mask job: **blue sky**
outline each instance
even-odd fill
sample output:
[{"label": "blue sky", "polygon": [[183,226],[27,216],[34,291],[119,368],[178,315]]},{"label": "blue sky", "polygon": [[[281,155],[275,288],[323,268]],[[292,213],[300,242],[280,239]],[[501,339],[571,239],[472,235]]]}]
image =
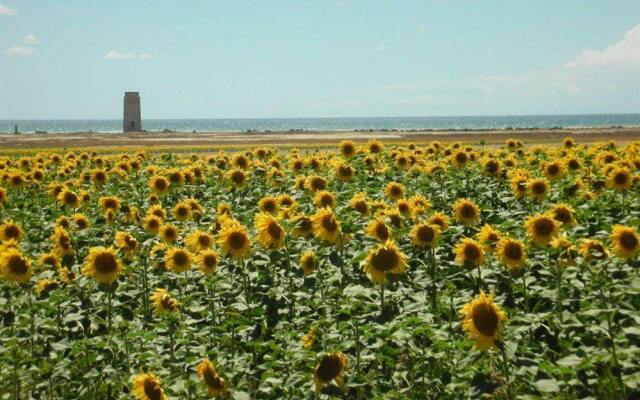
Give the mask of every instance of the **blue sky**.
[{"label": "blue sky", "polygon": [[193,1],[137,0],[0,0],[0,119],[120,118],[124,90],[140,90],[145,118],[209,118],[474,115],[640,112],[640,1],[549,0],[524,1],[490,0],[269,0],[203,0]]}]

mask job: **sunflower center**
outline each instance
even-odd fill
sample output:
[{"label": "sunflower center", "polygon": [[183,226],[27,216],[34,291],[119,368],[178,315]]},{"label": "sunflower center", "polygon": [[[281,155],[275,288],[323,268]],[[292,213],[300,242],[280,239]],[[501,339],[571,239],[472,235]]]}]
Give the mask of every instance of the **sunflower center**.
[{"label": "sunflower center", "polygon": [[183,251],[178,251],[174,253],[172,258],[174,263],[178,266],[183,266],[187,264],[189,260],[189,258],[187,254]]},{"label": "sunflower center", "polygon": [[144,383],[144,392],[147,397],[151,400],[160,400],[162,397],[162,389],[161,389],[159,384],[153,380],[151,379],[146,379]]},{"label": "sunflower center", "polygon": [[493,174],[493,173],[497,172],[498,166],[497,162],[493,161],[489,161],[485,166],[485,170],[489,173]]},{"label": "sunflower center", "polygon": [[521,247],[521,246],[516,243],[510,242],[505,246],[504,251],[504,253],[506,257],[512,260],[519,260],[522,258],[523,254]]},{"label": "sunflower center", "polygon": [[319,178],[316,178],[311,181],[311,187],[315,190],[321,190],[325,189],[326,185],[325,181],[323,179]]},{"label": "sunflower center", "polygon": [[383,240],[387,240],[389,236],[389,232],[386,225],[382,223],[378,223],[375,227],[376,236],[381,239]]},{"label": "sunflower center", "polygon": [[198,242],[200,246],[205,247],[209,247],[211,244],[211,238],[207,235],[199,235],[198,238]]},{"label": "sunflower center", "polygon": [[78,199],[76,195],[75,194],[71,192],[67,192],[64,196],[64,203],[67,204],[72,204],[76,203]]},{"label": "sunflower center", "polygon": [[244,175],[242,172],[238,171],[234,171],[231,176],[231,179],[235,184],[239,184],[243,182],[244,180]]},{"label": "sunflower center", "polygon": [[465,259],[470,261],[474,261],[480,258],[481,254],[480,249],[475,245],[471,245],[469,244],[464,247],[464,255]]},{"label": "sunflower center", "polygon": [[6,236],[10,239],[15,239],[19,237],[20,235],[20,231],[18,227],[14,225],[10,225],[6,227],[4,232]]},{"label": "sunflower center", "polygon": [[263,207],[264,211],[268,212],[272,212],[275,211],[276,207],[276,203],[273,201],[267,201],[263,203]]},{"label": "sunflower center", "polygon": [[316,370],[316,373],[319,379],[324,382],[328,382],[337,377],[341,373],[342,369],[342,365],[341,361],[337,356],[333,355],[326,355],[321,361]]},{"label": "sunflower center", "polygon": [[117,261],[114,255],[109,253],[101,253],[96,256],[95,261],[95,269],[100,273],[105,274],[109,274],[117,270]]},{"label": "sunflower center", "polygon": [[603,246],[599,243],[590,243],[588,247],[588,251],[590,256],[596,259],[605,259],[606,257],[606,252]]},{"label": "sunflower center", "polygon": [[571,221],[571,214],[569,210],[565,208],[559,208],[554,211],[554,215],[556,220],[563,223],[567,223]]},{"label": "sunflower center", "polygon": [[224,381],[210,368],[206,368],[204,372],[203,373],[203,377],[208,387],[215,389],[221,389],[223,386],[222,382]]},{"label": "sunflower center", "polygon": [[399,186],[395,186],[395,185],[390,188],[390,192],[392,196],[397,197],[403,196],[402,195],[402,190]]},{"label": "sunflower center", "polygon": [[398,257],[397,253],[393,249],[381,248],[373,255],[372,260],[372,264],[374,268],[380,271],[388,271],[393,269],[396,265],[398,261]]},{"label": "sunflower center", "polygon": [[177,214],[181,217],[187,216],[189,212],[189,209],[186,207],[180,206],[182,207],[178,207],[176,211],[177,211]]},{"label": "sunflower center", "polygon": [[461,207],[460,212],[463,218],[468,219],[474,218],[476,214],[475,209],[471,204],[465,204]]},{"label": "sunflower center", "polygon": [[283,230],[277,222],[273,221],[268,225],[267,230],[267,232],[272,239],[277,240],[281,239],[283,235]]},{"label": "sunflower center", "polygon": [[543,236],[547,236],[551,235],[554,229],[554,225],[552,221],[548,219],[544,218],[546,219],[540,219],[535,222],[534,226],[534,230],[537,235]]},{"label": "sunflower center", "polygon": [[430,242],[434,239],[435,235],[434,229],[428,226],[422,226],[420,227],[419,227],[416,233],[418,239],[423,242]]},{"label": "sunflower center", "polygon": [[243,248],[245,244],[245,236],[240,232],[233,232],[229,237],[228,242],[230,247],[233,249],[237,250]]},{"label": "sunflower center", "polygon": [[14,274],[19,275],[25,275],[28,271],[28,266],[24,259],[19,255],[16,254],[10,257],[8,261],[8,266],[10,271]]},{"label": "sunflower center", "polygon": [[321,222],[324,229],[329,232],[334,232],[338,229],[336,228],[338,227],[336,222],[332,215],[327,215],[322,218]]},{"label": "sunflower center", "polygon": [[556,164],[552,164],[548,166],[547,171],[550,174],[548,175],[554,176],[558,174],[559,172],[559,166],[556,165]]},{"label": "sunflower center", "polygon": [[628,175],[624,172],[619,172],[615,174],[614,178],[614,182],[618,185],[623,185],[627,183],[628,179]]},{"label": "sunflower center", "polygon": [[537,195],[540,195],[545,193],[546,191],[546,185],[542,182],[535,182],[532,186],[532,192]]},{"label": "sunflower center", "polygon": [[467,157],[466,153],[460,152],[456,154],[456,160],[459,164],[463,164],[466,163],[467,159]]},{"label": "sunflower center", "polygon": [[104,201],[104,207],[108,209],[115,209],[117,206],[117,202],[115,199],[109,198]]},{"label": "sunflower center", "polygon": [[155,188],[158,190],[165,190],[167,187],[167,182],[163,179],[159,179],[155,181]]},{"label": "sunflower center", "polygon": [[473,308],[472,314],[472,318],[475,326],[480,333],[485,336],[494,336],[498,328],[499,322],[499,318],[497,314],[493,308],[489,304],[481,303]]},{"label": "sunflower center", "polygon": [[620,235],[619,241],[621,246],[628,250],[634,250],[639,245],[639,241],[637,237],[634,233],[626,231]]},{"label": "sunflower center", "polygon": [[361,213],[365,213],[367,210],[368,209],[367,204],[365,201],[358,201],[354,203],[354,209],[357,211]]},{"label": "sunflower center", "polygon": [[208,268],[212,268],[216,266],[217,264],[217,259],[214,255],[210,254],[209,254],[205,256],[204,255],[203,261],[204,265]]}]

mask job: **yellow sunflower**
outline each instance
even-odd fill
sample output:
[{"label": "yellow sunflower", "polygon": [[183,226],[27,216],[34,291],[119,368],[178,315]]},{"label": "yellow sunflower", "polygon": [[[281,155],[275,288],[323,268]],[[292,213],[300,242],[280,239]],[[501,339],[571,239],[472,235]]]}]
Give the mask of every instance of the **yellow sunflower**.
[{"label": "yellow sunflower", "polygon": [[285,243],[285,231],[275,218],[270,214],[263,212],[261,212],[256,215],[254,223],[257,235],[257,241],[265,248],[276,250],[282,248]]},{"label": "yellow sunflower", "polygon": [[223,255],[239,260],[245,258],[248,254],[250,252],[252,243],[248,235],[245,227],[235,220],[232,220],[224,224],[218,236],[218,242],[222,251]]},{"label": "yellow sunflower", "polygon": [[139,247],[139,242],[131,234],[122,231],[118,231],[115,235],[115,241],[118,248],[122,251],[128,256],[132,256],[138,251]]},{"label": "yellow sunflower", "polygon": [[528,217],[524,225],[531,240],[539,246],[545,246],[557,236],[560,223],[551,216],[547,214],[539,214]]},{"label": "yellow sunflower", "polygon": [[370,222],[366,229],[366,233],[373,238],[382,242],[386,242],[388,240],[392,238],[392,232],[390,228],[389,228],[381,217],[378,217]]},{"label": "yellow sunflower", "polygon": [[472,201],[467,199],[457,199],[453,206],[456,221],[466,226],[470,226],[476,224],[480,222],[480,210],[478,206]]},{"label": "yellow sunflower", "polygon": [[153,193],[160,196],[165,194],[169,191],[170,184],[169,180],[163,176],[159,175],[156,175],[151,178],[149,182],[149,186]]},{"label": "yellow sunflower", "polygon": [[429,217],[428,222],[433,225],[436,225],[440,227],[441,231],[447,230],[449,226],[449,219],[444,213],[440,212],[435,212],[437,213],[434,213]]},{"label": "yellow sunflower", "polygon": [[367,198],[365,194],[360,192],[354,195],[350,201],[349,206],[352,209],[363,215],[369,215],[370,207]]},{"label": "yellow sunflower", "polygon": [[630,259],[635,258],[640,251],[640,237],[634,228],[620,225],[614,225],[610,238],[613,247],[613,251],[621,258],[626,259]]},{"label": "yellow sunflower", "polygon": [[188,250],[196,254],[210,249],[214,243],[214,238],[207,233],[201,230],[197,230],[189,234],[185,239],[185,244]]},{"label": "yellow sunflower", "polygon": [[217,266],[219,260],[219,256],[217,252],[211,249],[207,249],[200,252],[196,257],[199,265],[200,271],[205,274],[210,274],[216,272]]},{"label": "yellow sunflower", "polygon": [[397,182],[389,182],[386,186],[384,190],[384,193],[386,197],[392,200],[397,200],[403,197],[404,197],[405,189],[403,185]]},{"label": "yellow sunflower", "polygon": [[107,196],[103,197],[100,197],[98,203],[100,208],[105,212],[109,210],[113,211],[114,212],[118,211],[120,209],[121,205],[120,199],[116,197],[112,196]]},{"label": "yellow sunflower", "polygon": [[65,188],[59,193],[57,197],[58,203],[62,206],[66,206],[72,208],[77,208],[80,204],[80,199],[78,195],[69,189]]},{"label": "yellow sunflower", "polygon": [[266,196],[259,200],[258,205],[259,209],[263,212],[267,213],[274,214],[278,211],[279,203],[277,198],[272,196]]},{"label": "yellow sunflower", "polygon": [[74,251],[71,237],[67,231],[63,228],[58,226],[54,228],[54,233],[50,238],[53,243],[53,251],[61,256],[70,255],[74,253]]},{"label": "yellow sunflower", "polygon": [[522,267],[526,264],[526,253],[524,243],[521,241],[506,237],[504,237],[497,242],[496,252],[501,263],[502,264],[512,270]]},{"label": "yellow sunflower", "polygon": [[529,196],[539,202],[541,202],[547,197],[549,190],[549,185],[548,181],[544,178],[540,178],[536,179],[532,179],[527,182],[527,189]]},{"label": "yellow sunflower", "polygon": [[161,239],[166,243],[174,243],[178,236],[178,229],[172,224],[165,224],[161,226],[159,231]]},{"label": "yellow sunflower", "polygon": [[330,208],[334,208],[336,204],[335,196],[329,191],[325,190],[320,190],[315,193],[314,198],[314,203],[317,208],[323,208],[327,207]]},{"label": "yellow sunflower", "polygon": [[75,213],[72,217],[74,223],[77,230],[84,230],[90,227],[90,222],[87,216],[83,215],[85,214]]},{"label": "yellow sunflower", "polygon": [[196,371],[202,382],[207,389],[209,396],[226,396],[227,390],[227,381],[219,375],[214,365],[210,360],[205,358],[197,365]]},{"label": "yellow sunflower", "polygon": [[180,248],[174,247],[168,250],[165,255],[165,263],[168,269],[177,273],[184,272],[190,270],[193,262],[193,256],[188,250]]},{"label": "yellow sunflower", "polygon": [[173,208],[173,214],[175,219],[179,221],[185,221],[191,218],[192,212],[192,208],[190,203],[186,201],[179,201]]},{"label": "yellow sunflower", "polygon": [[566,226],[572,226],[576,224],[575,213],[574,209],[570,205],[566,204],[557,204],[552,207],[551,212],[555,220]]},{"label": "yellow sunflower", "polygon": [[309,238],[313,236],[313,223],[311,219],[307,216],[300,214],[291,218],[291,222],[293,223],[293,230],[292,232],[294,236],[304,238]]},{"label": "yellow sunflower", "polygon": [[300,258],[300,265],[304,275],[309,275],[314,272],[317,266],[317,260],[315,252],[312,250],[307,250],[303,252]]},{"label": "yellow sunflower", "polygon": [[343,140],[339,145],[339,149],[342,155],[347,158],[351,158],[355,156],[357,152],[357,148],[355,143],[353,141],[347,140]]},{"label": "yellow sunflower", "polygon": [[343,384],[344,374],[349,364],[347,357],[342,352],[333,352],[324,355],[316,366],[313,371],[313,376],[316,392],[319,392],[333,380],[339,385]]},{"label": "yellow sunflower", "polygon": [[101,283],[111,284],[112,282],[116,281],[123,268],[121,261],[117,258],[115,250],[111,247],[107,248],[99,246],[101,247],[92,247],[89,252],[84,261],[82,272],[85,276],[94,278]]},{"label": "yellow sunflower", "polygon": [[4,279],[15,282],[25,282],[30,280],[33,274],[33,270],[31,262],[28,258],[21,253],[19,249],[15,248],[4,248],[0,256],[0,271]]},{"label": "yellow sunflower", "polygon": [[407,265],[407,256],[398,249],[397,245],[391,240],[389,240],[378,245],[370,251],[364,262],[363,270],[369,277],[372,282],[384,284],[387,282],[387,275],[390,274],[396,275],[404,272]]},{"label": "yellow sunflower", "polygon": [[504,322],[507,318],[506,314],[493,300],[493,295],[486,295],[482,290],[480,295],[462,307],[460,313],[463,318],[463,329],[467,332],[469,339],[475,339],[477,349],[482,350],[487,350],[495,345],[496,341],[501,339],[501,332]]},{"label": "yellow sunflower", "polygon": [[133,393],[137,400],[166,400],[168,399],[162,388],[160,379],[152,373],[141,373],[133,377],[132,393]]},{"label": "yellow sunflower", "polygon": [[440,226],[428,223],[422,223],[413,226],[410,235],[412,244],[417,247],[422,248],[430,249],[436,247],[440,236]]},{"label": "yellow sunflower", "polygon": [[19,243],[21,241],[23,233],[20,225],[16,223],[12,220],[5,220],[3,224],[0,227],[0,239],[4,242],[8,241],[13,240]]},{"label": "yellow sunflower", "polygon": [[629,168],[623,166],[619,166],[612,169],[608,176],[607,183],[609,187],[618,191],[626,191],[630,189],[632,184],[632,177]]},{"label": "yellow sunflower", "polygon": [[319,238],[334,244],[338,243],[340,239],[340,223],[330,208],[325,208],[323,209],[319,209],[311,218],[314,235]]},{"label": "yellow sunflower", "polygon": [[55,252],[49,252],[51,253],[46,253],[42,254],[39,258],[39,261],[40,265],[45,266],[51,267],[57,270],[61,267],[61,263],[60,258]]},{"label": "yellow sunflower", "polygon": [[165,314],[170,314],[178,311],[180,305],[178,301],[173,297],[169,293],[166,289],[158,288],[151,294],[150,299],[153,304],[155,312],[160,315]]},{"label": "yellow sunflower", "polygon": [[597,260],[603,260],[608,258],[608,252],[605,246],[599,240],[591,239],[584,239],[580,247],[580,253],[586,261]]},{"label": "yellow sunflower", "polygon": [[455,259],[456,263],[462,266],[479,266],[485,263],[485,253],[481,245],[476,240],[469,238],[464,238],[454,247]]}]

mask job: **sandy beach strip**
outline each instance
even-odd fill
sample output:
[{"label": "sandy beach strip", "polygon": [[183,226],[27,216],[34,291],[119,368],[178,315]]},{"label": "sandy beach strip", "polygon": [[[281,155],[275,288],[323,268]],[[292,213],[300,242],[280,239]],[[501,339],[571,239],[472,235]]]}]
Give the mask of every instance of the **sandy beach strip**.
[{"label": "sandy beach strip", "polygon": [[531,144],[559,144],[564,137],[572,136],[580,143],[607,141],[623,142],[640,141],[640,127],[626,128],[537,129],[529,129],[430,131],[317,131],[291,132],[200,132],[196,133],[166,132],[102,133],[79,132],[75,133],[21,134],[0,134],[0,149],[12,150],[46,148],[117,147],[152,147],[156,146],[185,147],[232,147],[270,145],[300,146],[305,145],[329,145],[346,139],[358,142],[365,142],[373,138],[386,142],[405,143],[410,142],[421,143],[433,141],[475,143],[483,142],[488,145],[500,144],[511,138]]}]

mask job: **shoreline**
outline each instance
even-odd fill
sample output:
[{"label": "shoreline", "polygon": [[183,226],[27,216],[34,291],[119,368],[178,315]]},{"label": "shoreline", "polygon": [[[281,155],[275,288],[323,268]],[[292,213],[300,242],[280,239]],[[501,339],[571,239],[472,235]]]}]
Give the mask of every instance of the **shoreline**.
[{"label": "shoreline", "polygon": [[139,132],[117,133],[80,132],[68,133],[24,134],[0,133],[0,149],[29,149],[63,147],[144,147],[148,146],[227,147],[271,145],[328,145],[346,139],[361,143],[373,138],[386,142],[426,142],[433,141],[478,143],[483,140],[486,144],[499,144],[510,138],[517,139],[530,144],[549,144],[558,143],[567,136],[574,136],[578,142],[591,142],[608,141],[627,142],[640,140],[640,127],[610,127],[606,128],[529,128],[437,130],[386,130],[312,131],[228,132]]}]

